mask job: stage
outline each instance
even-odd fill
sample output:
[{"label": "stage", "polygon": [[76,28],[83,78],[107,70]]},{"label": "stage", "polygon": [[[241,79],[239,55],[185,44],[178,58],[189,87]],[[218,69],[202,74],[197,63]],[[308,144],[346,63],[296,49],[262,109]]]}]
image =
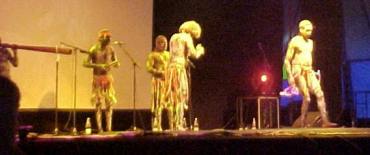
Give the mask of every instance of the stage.
[{"label": "stage", "polygon": [[89,135],[79,134],[74,136],[70,134],[52,135],[54,134],[45,134],[29,133],[26,139],[20,140],[18,143],[19,147],[27,154],[312,154],[368,154],[370,151],[370,128],[281,128],[283,129],[232,130],[216,129],[212,130],[190,131],[180,131],[176,132],[172,131],[155,132],[147,131],[117,131],[106,133]]}]

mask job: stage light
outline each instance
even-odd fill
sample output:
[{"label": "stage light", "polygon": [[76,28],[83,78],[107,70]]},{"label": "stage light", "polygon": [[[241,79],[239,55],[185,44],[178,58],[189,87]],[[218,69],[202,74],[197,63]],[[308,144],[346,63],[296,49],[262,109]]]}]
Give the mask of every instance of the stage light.
[{"label": "stage light", "polygon": [[257,71],[255,76],[252,79],[251,83],[254,90],[256,94],[274,94],[273,83],[274,85],[274,78],[270,71],[260,70],[262,71]]},{"label": "stage light", "polygon": [[260,78],[261,82],[266,82],[268,80],[268,76],[266,74],[262,74]]}]

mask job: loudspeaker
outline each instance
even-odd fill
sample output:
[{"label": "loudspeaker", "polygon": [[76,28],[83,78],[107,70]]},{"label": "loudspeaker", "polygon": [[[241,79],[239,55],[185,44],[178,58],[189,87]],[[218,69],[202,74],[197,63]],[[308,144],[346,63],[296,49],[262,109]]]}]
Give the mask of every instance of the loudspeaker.
[{"label": "loudspeaker", "polygon": [[[308,112],[307,115],[307,127],[321,127],[322,123],[322,120],[319,112],[315,111],[316,112]],[[301,116],[299,116],[294,122],[292,126],[294,128],[301,128]]]}]

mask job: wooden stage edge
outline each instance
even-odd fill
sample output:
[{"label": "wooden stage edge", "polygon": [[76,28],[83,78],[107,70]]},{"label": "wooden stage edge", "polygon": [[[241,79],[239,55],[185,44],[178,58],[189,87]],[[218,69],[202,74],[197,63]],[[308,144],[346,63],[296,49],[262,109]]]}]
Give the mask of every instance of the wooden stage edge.
[{"label": "wooden stage edge", "polygon": [[94,134],[87,135],[81,132],[77,135],[73,135],[70,133],[62,133],[57,135],[53,134],[44,134],[30,133],[26,136],[28,141],[45,141],[56,140],[56,141],[65,139],[70,140],[76,139],[77,140],[96,140],[103,139],[107,140],[112,139],[124,139],[126,138],[131,139],[137,137],[152,137],[150,138],[159,137],[171,137],[175,138],[182,137],[192,138],[221,136],[244,138],[266,138],[303,137],[326,137],[328,138],[341,136],[346,137],[370,137],[370,128],[284,128],[280,129],[258,129],[236,130],[215,129],[211,130],[189,131],[166,131],[156,132],[139,130],[137,131],[119,131],[105,132],[98,134]]},{"label": "wooden stage edge", "polygon": [[50,134],[45,134],[29,133],[27,137],[23,137],[18,143],[19,148],[27,154],[51,154],[55,155],[64,154],[137,154],[201,154],[285,154],[370,154],[370,128],[283,128],[281,129],[235,130],[213,129],[215,130],[183,131],[179,132],[171,131],[156,132],[146,131],[120,131],[108,132],[100,134],[85,135],[81,134],[77,135],[65,134],[56,135]]}]

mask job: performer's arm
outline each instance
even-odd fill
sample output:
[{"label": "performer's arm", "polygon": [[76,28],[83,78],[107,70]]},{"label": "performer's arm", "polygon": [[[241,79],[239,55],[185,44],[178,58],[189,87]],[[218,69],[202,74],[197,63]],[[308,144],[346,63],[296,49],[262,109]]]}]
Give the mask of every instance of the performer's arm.
[{"label": "performer's arm", "polygon": [[104,65],[102,64],[98,64],[92,63],[92,57],[90,53],[88,57],[85,61],[84,60],[83,66],[89,68],[104,68]]},{"label": "performer's arm", "polygon": [[104,68],[108,65],[106,64],[97,64],[93,62],[93,56],[95,52],[93,51],[97,50],[96,47],[97,46],[94,46],[89,49],[89,53],[87,59],[83,62],[83,66],[89,68],[97,68],[106,69]]},{"label": "performer's arm", "polygon": [[17,49],[16,48],[12,48],[12,53],[13,51],[12,57],[9,52],[10,58],[10,60],[9,60],[14,67],[17,67],[18,65],[18,58]]},{"label": "performer's arm", "polygon": [[157,77],[159,76],[163,76],[164,74],[164,72],[157,69],[153,67],[154,63],[154,60],[153,55],[149,54],[149,55],[146,62],[146,67],[148,72],[152,74],[152,75]]},{"label": "performer's arm", "polygon": [[109,65],[108,63],[108,67],[111,66],[117,67],[121,65],[120,64],[117,58],[115,51],[112,49],[112,58],[111,59],[112,61]]},{"label": "performer's arm", "polygon": [[288,77],[288,81],[290,85],[294,85],[294,78],[292,74],[292,70],[291,63],[293,58],[294,52],[294,46],[293,39],[289,42],[288,46],[284,62],[284,66],[285,65]]},{"label": "performer's arm", "polygon": [[188,55],[196,58],[198,58],[203,55],[204,55],[204,48],[201,44],[197,44],[197,45],[195,48],[194,45],[193,40],[190,35],[187,35],[185,41],[186,39],[186,46],[190,55]]},{"label": "performer's arm", "polygon": [[100,68],[104,69],[106,65],[104,64],[98,64],[91,62],[93,61],[92,58],[94,53],[95,47],[92,47],[89,51],[89,53],[87,59],[83,62],[83,66],[89,68]]},{"label": "performer's arm", "polygon": [[[317,72],[316,70],[315,75],[319,82],[321,81],[321,73],[319,69],[317,69]],[[313,51],[312,49],[311,54],[312,58],[314,58],[314,54],[315,48],[314,42],[311,40],[310,40],[312,43],[312,47]],[[313,63],[314,59],[312,59],[312,60],[312,65],[314,62]]]},{"label": "performer's arm", "polygon": [[91,68],[98,68],[105,69],[110,66],[119,65],[119,62],[118,61],[112,62],[108,64],[100,64],[92,63],[91,61],[85,60],[83,64],[84,67]]},{"label": "performer's arm", "polygon": [[94,51],[95,49],[96,51],[96,47],[94,46],[93,46],[89,49],[88,54],[88,55],[87,59],[84,60],[83,65],[83,66],[88,68],[92,68],[96,67],[92,64],[92,58]]},{"label": "performer's arm", "polygon": [[146,67],[148,72],[152,74],[153,74],[154,70],[153,64],[154,62],[151,54],[150,53],[146,61]]}]

